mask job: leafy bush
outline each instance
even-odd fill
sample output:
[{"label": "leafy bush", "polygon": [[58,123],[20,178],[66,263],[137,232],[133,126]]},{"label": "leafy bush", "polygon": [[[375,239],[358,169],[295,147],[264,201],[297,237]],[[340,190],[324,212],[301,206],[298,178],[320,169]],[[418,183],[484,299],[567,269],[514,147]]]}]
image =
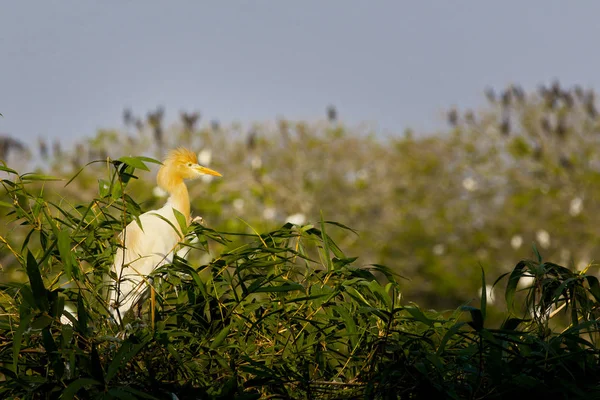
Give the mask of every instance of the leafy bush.
[{"label": "leafy bush", "polygon": [[[525,93],[516,85],[485,93],[489,101],[477,110],[449,110],[448,127],[434,135],[408,131],[387,136],[368,125],[350,127],[336,119],[310,122],[282,120],[245,127],[238,124],[224,125],[202,121],[197,113],[183,113],[180,120],[171,126],[164,121],[162,109],[154,110],[142,118],[127,110],[122,127],[97,132],[96,136],[71,146],[41,142],[38,150],[33,148],[27,165],[18,151],[9,165],[23,171],[39,166],[39,173],[70,177],[88,162],[112,156],[139,155],[162,157],[166,149],[183,144],[202,152],[203,158],[225,178],[191,186],[192,208],[206,217],[211,228],[221,231],[249,234],[274,230],[288,221],[316,224],[321,214],[356,229],[360,236],[333,230],[331,234],[338,244],[364,264],[384,264],[411,281],[403,286],[403,294],[426,307],[441,309],[452,308],[478,297],[479,264],[493,277],[511,271],[515,261],[531,256],[531,242],[558,264],[582,270],[598,257],[598,204],[593,200],[600,197],[600,121],[593,91],[576,86],[566,88],[556,82]],[[45,182],[43,199],[60,203],[87,204],[98,192],[97,178],[106,174],[106,162],[87,166],[71,184]],[[163,201],[150,178],[131,182],[131,191],[144,209],[153,209]],[[504,304],[500,293],[491,297],[489,317],[500,323]],[[17,262],[4,248],[0,248],[0,262],[9,272]],[[208,259],[192,260],[206,264]]]},{"label": "leafy bush", "polygon": [[[111,175],[98,184],[99,197],[84,205],[46,200],[38,184],[51,178],[29,174],[21,175],[6,166],[0,168],[11,177],[2,181],[9,200],[3,203],[14,226],[19,224],[26,233],[18,244],[3,235],[0,239],[16,259],[24,280],[4,278],[0,294],[0,371],[3,375],[0,387],[1,398],[115,398],[119,399],[256,398],[500,398],[561,393],[565,399],[599,394],[599,359],[596,315],[600,289],[595,277],[538,260],[520,262],[509,275],[505,296],[510,309],[499,329],[491,326],[488,315],[486,278],[480,271],[481,301],[478,307],[463,305],[454,311],[438,312],[421,308],[401,297],[406,284],[383,265],[358,266],[355,258],[343,252],[330,235],[337,230],[339,238],[354,234],[342,224],[322,220],[317,225],[287,224],[263,234],[220,232],[194,223],[188,231],[189,262],[181,257],[151,274],[155,296],[144,303],[141,319],[127,317],[120,324],[110,318],[106,302],[107,277],[115,249],[115,235],[140,212],[140,206],[127,194],[137,169],[147,169],[148,158],[130,157],[106,161]],[[532,280],[530,286],[520,291],[518,284],[526,276]]]}]

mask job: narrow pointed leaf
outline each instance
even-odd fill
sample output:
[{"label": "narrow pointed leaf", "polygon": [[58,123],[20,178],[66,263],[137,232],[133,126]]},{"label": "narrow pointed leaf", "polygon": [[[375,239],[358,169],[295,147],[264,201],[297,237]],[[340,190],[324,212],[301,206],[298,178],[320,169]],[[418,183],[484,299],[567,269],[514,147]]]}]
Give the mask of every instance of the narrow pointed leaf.
[{"label": "narrow pointed leaf", "polygon": [[38,309],[45,312],[49,311],[49,305],[47,295],[47,290],[44,285],[37,261],[30,251],[27,254],[26,270],[29,278],[32,291],[36,305]]}]

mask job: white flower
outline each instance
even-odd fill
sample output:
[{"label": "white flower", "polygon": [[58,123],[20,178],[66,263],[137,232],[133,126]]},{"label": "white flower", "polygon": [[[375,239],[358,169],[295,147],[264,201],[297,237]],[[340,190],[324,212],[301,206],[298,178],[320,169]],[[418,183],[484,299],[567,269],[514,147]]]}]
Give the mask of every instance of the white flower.
[{"label": "white flower", "polygon": [[521,235],[514,235],[511,239],[511,247],[516,250],[520,248],[523,242],[523,239]]},{"label": "white flower", "polygon": [[236,211],[240,212],[243,210],[244,206],[244,200],[240,198],[236,198],[232,203],[233,206]]},{"label": "white flower", "polygon": [[542,248],[546,249],[550,247],[551,242],[549,233],[545,230],[541,229],[536,232],[536,237],[538,242]]},{"label": "white flower", "polygon": [[433,246],[433,253],[438,256],[440,256],[444,254],[445,252],[445,248],[444,244],[435,244],[437,245]]},{"label": "white flower", "polygon": [[473,191],[477,190],[478,186],[478,184],[476,180],[470,177],[466,178],[462,181],[462,183],[463,187],[468,191]]},{"label": "white flower", "polygon": [[198,154],[198,161],[200,165],[207,166],[210,164],[212,157],[212,153],[210,149],[202,149]]},{"label": "white flower", "polygon": [[263,211],[263,218],[264,218],[268,220],[274,219],[276,215],[276,209],[271,207],[266,207]]},{"label": "white flower", "polygon": [[583,201],[580,197],[576,197],[571,200],[569,210],[570,215],[574,217],[580,214],[583,208]]},{"label": "white flower", "polygon": [[300,213],[295,213],[297,214],[293,214],[287,217],[286,221],[295,225],[302,225],[306,222],[306,218],[304,214]]},{"label": "white flower", "polygon": [[[488,304],[494,304],[495,298],[494,289],[493,291],[493,286],[489,284],[487,284],[486,287],[486,300]],[[480,296],[481,298],[481,294],[480,292]]]},{"label": "white flower", "polygon": [[168,194],[167,192],[158,186],[154,187],[154,188],[152,192],[154,196],[158,198],[163,198],[167,196]]}]

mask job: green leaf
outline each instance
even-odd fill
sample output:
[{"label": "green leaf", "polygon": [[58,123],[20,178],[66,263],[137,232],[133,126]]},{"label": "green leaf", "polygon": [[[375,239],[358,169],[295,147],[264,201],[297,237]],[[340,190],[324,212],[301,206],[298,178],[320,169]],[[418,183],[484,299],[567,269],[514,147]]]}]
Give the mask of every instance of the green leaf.
[{"label": "green leaf", "polygon": [[144,162],[148,162],[160,165],[162,165],[162,162],[156,159],[148,157],[142,156],[137,156],[136,158]]},{"label": "green leaf", "polygon": [[150,171],[150,170],[140,158],[141,157],[133,157],[125,156],[118,159],[118,161],[120,161],[135,168],[142,169],[140,170]]},{"label": "green leaf", "polygon": [[[120,370],[127,367],[127,365],[140,350],[146,346],[148,340],[145,340],[138,343],[134,343],[133,339],[128,339],[124,341],[112,360],[109,366],[106,374],[105,379],[107,383],[114,378],[114,377],[118,372]],[[137,338],[134,340],[137,341]]]},{"label": "green leaf", "polygon": [[55,374],[59,379],[63,377],[65,367],[58,353],[58,348],[51,333],[49,328],[47,327],[42,330],[42,342],[49,358]]},{"label": "green leaf", "polygon": [[5,166],[6,165],[0,165],[0,171],[3,171],[12,174],[18,175],[18,172]]},{"label": "green leaf", "polygon": [[186,218],[181,212],[174,208],[173,207],[173,212],[175,216],[179,226],[181,232],[185,234],[187,233],[188,223],[187,219]]},{"label": "green leaf", "polygon": [[338,306],[334,306],[334,310],[339,314],[343,321],[345,326],[347,335],[349,336],[350,345],[353,349],[357,345],[358,337],[358,333],[356,323],[353,317],[348,310],[341,305]]},{"label": "green leaf", "polygon": [[120,183],[116,183],[112,185],[112,189],[110,195],[112,199],[117,200],[121,198],[123,194],[123,188],[125,186],[120,184]]},{"label": "green leaf", "polygon": [[542,262],[542,257],[537,248],[536,244],[534,243],[533,242],[532,246],[534,253],[535,254],[539,264],[543,263]]},{"label": "green leaf", "polygon": [[29,173],[21,176],[21,180],[26,181],[24,182],[31,181],[61,181],[65,180],[63,178],[59,178],[47,175]]},{"label": "green leaf", "polygon": [[37,261],[33,255],[29,250],[27,256],[26,268],[35,302],[38,309],[45,312],[49,311],[49,305],[47,295],[47,290],[44,285]]},{"label": "green leaf", "polygon": [[472,321],[468,324],[470,325],[478,332],[482,330],[484,326],[484,319],[481,310],[471,306],[461,306],[460,309],[464,311],[469,311],[471,315]]},{"label": "green leaf", "polygon": [[441,355],[444,351],[447,343],[450,339],[451,338],[455,336],[466,323],[461,321],[454,324],[445,334],[440,343],[436,352],[437,355]]},{"label": "green leaf", "polygon": [[260,287],[254,290],[250,291],[255,293],[264,292],[282,292],[299,291],[297,290],[303,291],[305,287],[300,284],[296,283],[287,283],[277,286],[266,286]]},{"label": "green leaf", "polygon": [[113,398],[124,400],[138,400],[138,397],[127,391],[123,388],[116,387],[114,388],[109,389],[107,393]]},{"label": "green leaf", "polygon": [[221,330],[217,336],[215,336],[210,345],[210,350],[214,350],[219,347],[226,338],[228,335],[230,331],[232,325],[231,324],[226,326]]},{"label": "green leaf", "polygon": [[52,291],[54,292],[50,292],[52,296],[51,297],[51,311],[50,315],[54,318],[60,318],[63,314],[63,312],[65,304],[65,297],[61,295],[59,295],[57,291]]},{"label": "green leaf", "polygon": [[53,319],[53,318],[46,314],[41,314],[35,319],[31,322],[31,328],[34,329],[41,329],[45,328],[52,323]]},{"label": "green leaf", "polygon": [[596,301],[596,302],[600,302],[600,286],[599,281],[595,276],[587,275],[586,274],[585,278],[587,281],[589,286],[589,290],[590,292],[593,296]]},{"label": "green leaf", "polygon": [[340,227],[341,228],[350,231],[356,235],[359,236],[358,232],[355,230],[345,225],[338,222],[332,221],[325,221],[326,224],[328,224]]},{"label": "green leaf", "polygon": [[13,208],[14,206],[15,205],[7,202],[1,201],[0,202],[0,206],[9,208]]},{"label": "green leaf", "polygon": [[481,303],[480,308],[482,316],[482,318],[484,321],[486,316],[487,302],[487,296],[488,296],[486,283],[485,276],[485,272],[482,266],[481,269]]},{"label": "green leaf", "polygon": [[63,269],[66,276],[69,281],[72,277],[73,263],[73,256],[71,250],[71,238],[68,231],[64,230],[59,230],[57,237],[57,243],[60,256],[63,263]]},{"label": "green leaf", "polygon": [[384,289],[378,281],[372,280],[366,285],[376,297],[385,305],[388,310],[392,310],[392,301],[390,297],[388,292]]},{"label": "green leaf", "polygon": [[77,327],[79,332],[86,336],[88,332],[88,316],[86,308],[84,303],[83,296],[79,293],[77,303]]},{"label": "green leaf", "polygon": [[63,392],[60,398],[62,400],[72,400],[80,389],[89,386],[97,386],[101,385],[99,381],[89,378],[79,378],[72,382],[71,382]]},{"label": "green leaf", "polygon": [[327,267],[327,271],[329,272],[333,271],[334,264],[333,263],[330,254],[328,236],[326,235],[325,226],[322,209],[321,211],[321,218],[320,222],[321,228],[321,234],[325,256]]},{"label": "green leaf", "polygon": [[20,292],[23,299],[23,301],[22,305],[28,305],[30,309],[31,308],[36,308],[36,301],[35,296],[34,296],[30,286],[26,284],[23,284],[20,289]]},{"label": "green leaf", "polygon": [[361,293],[353,287],[344,285],[344,289],[347,294],[349,295],[359,303],[367,307],[374,308]]},{"label": "green leaf", "polygon": [[[158,398],[128,386],[122,386],[124,387],[113,388],[108,391],[109,394],[121,399],[127,400],[132,399],[140,399],[159,400]],[[134,395],[133,397],[129,397],[128,394]]]},{"label": "green leaf", "polygon": [[22,304],[20,308],[21,317],[19,325],[14,334],[13,341],[12,349],[13,353],[13,371],[18,374],[18,358],[20,351],[22,343],[22,338],[23,334],[30,326],[30,322],[33,316],[32,314],[28,313],[24,306]]},{"label": "green leaf", "polygon": [[428,326],[433,326],[434,321],[425,316],[425,314],[416,306],[407,306],[403,308],[412,315],[412,317],[416,320],[423,323]]},{"label": "green leaf", "polygon": [[101,363],[99,355],[96,344],[92,342],[91,349],[91,355],[90,359],[91,375],[103,385],[105,385],[104,372]]},{"label": "green leaf", "polygon": [[[135,172],[135,167],[131,166],[127,164],[121,164],[121,166],[118,170],[118,174],[120,182],[124,185],[128,185],[127,184],[132,178],[137,180],[137,176],[133,175],[134,170]],[[120,163],[118,161],[114,163]]]},{"label": "green leaf", "polygon": [[514,306],[514,299],[518,283],[520,279],[523,275],[523,272],[527,265],[525,261],[520,261],[515,267],[511,273],[509,278],[505,292],[505,298],[507,306],[510,311]]},{"label": "green leaf", "polygon": [[102,179],[98,179],[98,189],[100,197],[104,198],[108,196],[109,196],[110,192],[111,184],[109,181]]}]

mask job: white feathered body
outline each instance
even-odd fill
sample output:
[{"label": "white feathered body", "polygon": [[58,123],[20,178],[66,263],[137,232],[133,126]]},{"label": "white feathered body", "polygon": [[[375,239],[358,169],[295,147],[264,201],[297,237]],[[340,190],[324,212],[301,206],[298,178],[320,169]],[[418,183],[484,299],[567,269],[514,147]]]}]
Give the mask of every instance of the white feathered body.
[{"label": "white feathered body", "polygon": [[119,236],[120,241],[126,250],[120,246],[115,254],[114,271],[118,279],[115,283],[116,289],[111,291],[110,304],[118,304],[119,313],[122,317],[136,302],[146,287],[146,279],[155,269],[164,264],[171,263],[173,258],[173,253],[182,238],[178,222],[173,211],[174,206],[170,200],[162,208],[142,214],[139,218],[141,226],[133,220]]}]

